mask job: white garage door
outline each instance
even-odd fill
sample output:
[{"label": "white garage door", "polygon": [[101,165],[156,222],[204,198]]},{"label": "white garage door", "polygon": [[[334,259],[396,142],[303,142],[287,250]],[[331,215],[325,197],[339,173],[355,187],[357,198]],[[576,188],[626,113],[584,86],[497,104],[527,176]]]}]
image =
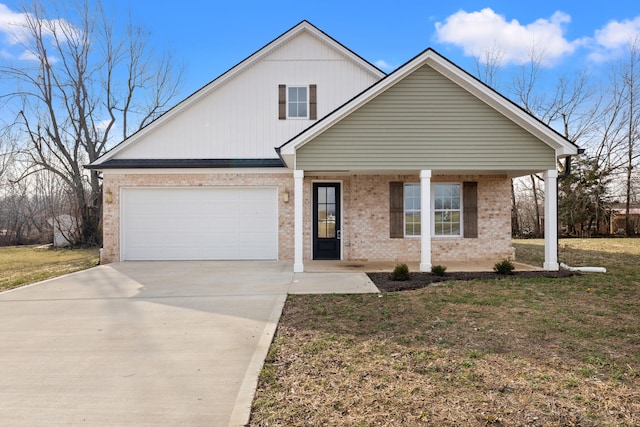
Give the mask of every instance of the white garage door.
[{"label": "white garage door", "polygon": [[122,259],[129,260],[277,260],[278,235],[277,230],[277,188],[216,187],[215,188],[123,189],[121,203],[121,241]]}]

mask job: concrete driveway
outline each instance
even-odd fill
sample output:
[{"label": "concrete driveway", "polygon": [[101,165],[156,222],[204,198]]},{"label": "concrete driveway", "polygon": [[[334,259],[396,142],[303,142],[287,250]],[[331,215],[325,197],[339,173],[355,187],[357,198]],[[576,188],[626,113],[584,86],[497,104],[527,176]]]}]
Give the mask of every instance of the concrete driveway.
[{"label": "concrete driveway", "polygon": [[[217,426],[240,425],[246,422],[258,375],[269,347],[289,289],[319,291],[314,283],[328,282],[316,274],[293,275],[290,263],[268,262],[137,262],[106,265],[0,294],[0,418],[2,425],[154,425]],[[341,278],[354,285],[354,291],[375,291],[360,277],[352,274]]]}]

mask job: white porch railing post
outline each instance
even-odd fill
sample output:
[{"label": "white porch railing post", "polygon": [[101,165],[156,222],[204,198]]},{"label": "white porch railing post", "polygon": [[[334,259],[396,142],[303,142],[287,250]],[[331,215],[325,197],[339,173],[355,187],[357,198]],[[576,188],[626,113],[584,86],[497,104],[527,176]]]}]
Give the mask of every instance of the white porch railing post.
[{"label": "white porch railing post", "polygon": [[431,211],[430,207],[431,193],[431,170],[421,170],[420,173],[421,209],[421,247],[420,270],[424,272],[431,271],[432,264],[431,255]]},{"label": "white porch railing post", "polygon": [[558,225],[557,206],[558,208],[557,179],[558,175],[557,170],[549,170],[544,173],[545,187],[544,223],[545,239],[545,258],[543,268],[549,271],[555,271],[559,270],[557,241],[558,237]]}]

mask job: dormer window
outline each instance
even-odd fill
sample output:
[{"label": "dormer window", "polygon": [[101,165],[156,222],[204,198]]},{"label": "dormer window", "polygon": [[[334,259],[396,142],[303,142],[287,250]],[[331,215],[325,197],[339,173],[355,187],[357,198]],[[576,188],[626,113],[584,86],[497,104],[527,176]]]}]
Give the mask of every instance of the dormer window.
[{"label": "dormer window", "polygon": [[302,119],[317,120],[317,86],[313,84],[306,86],[298,85],[279,85],[278,97],[279,107],[279,120],[294,119]]}]

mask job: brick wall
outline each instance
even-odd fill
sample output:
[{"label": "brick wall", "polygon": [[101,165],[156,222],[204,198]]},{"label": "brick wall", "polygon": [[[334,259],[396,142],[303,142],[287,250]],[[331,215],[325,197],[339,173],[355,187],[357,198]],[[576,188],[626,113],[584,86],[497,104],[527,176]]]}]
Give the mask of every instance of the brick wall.
[{"label": "brick wall", "polygon": [[[116,174],[109,173],[104,175],[103,190],[104,194],[109,190],[112,194],[112,203],[103,203],[103,249],[101,263],[107,263],[120,261],[120,222],[119,218],[120,208],[120,189],[124,187],[171,187],[194,186],[198,187],[217,186],[273,186],[278,187],[279,237],[279,260],[292,260],[294,251],[293,244],[294,222],[293,191],[293,179],[291,174],[253,174],[245,173],[211,174]],[[289,190],[290,198],[288,203],[284,202],[283,193]]]},{"label": "brick wall", "polygon": [[[343,216],[342,220],[343,260],[353,260],[420,261],[420,238],[393,239],[389,238],[389,182],[420,182],[417,175],[357,175],[337,177],[321,176],[304,176],[304,260],[312,258],[312,183],[317,181],[342,182]],[[120,229],[120,189],[124,187],[237,186],[278,186],[279,232],[279,260],[293,260],[294,248],[294,206],[293,179],[291,174],[251,174],[245,173],[211,174],[108,174],[104,176],[104,192],[111,191],[112,203],[105,203],[103,213],[104,247],[102,255],[102,263],[119,261]],[[511,246],[510,203],[510,180],[505,176],[488,176],[466,175],[444,176],[434,175],[431,182],[453,182],[478,181],[478,239],[432,237],[432,260],[434,264],[451,260],[500,259],[514,256],[514,250]],[[289,202],[285,203],[282,196],[285,191],[290,192]]]},{"label": "brick wall", "polygon": [[510,179],[505,176],[489,176],[459,175],[455,176],[434,176],[431,182],[455,182],[478,181],[478,238],[467,239],[461,238],[432,238],[432,259],[434,264],[440,261],[487,259],[498,261],[507,258],[515,259],[515,250],[511,245],[511,196]]},{"label": "brick wall", "polygon": [[[324,176],[306,176],[304,183],[305,200],[304,225],[304,259],[309,260],[312,256],[312,230],[311,201],[312,183],[320,181],[342,182],[343,202],[342,235],[343,243],[343,259],[355,261],[420,261],[420,237],[398,239],[389,237],[389,182],[420,182],[419,175],[354,175],[335,178]],[[478,181],[478,238],[471,239],[432,237],[432,263],[456,260],[492,259],[498,260],[514,256],[514,250],[511,246],[510,199],[510,180],[504,176],[453,175],[443,176],[433,175],[432,182],[455,182]]]}]

